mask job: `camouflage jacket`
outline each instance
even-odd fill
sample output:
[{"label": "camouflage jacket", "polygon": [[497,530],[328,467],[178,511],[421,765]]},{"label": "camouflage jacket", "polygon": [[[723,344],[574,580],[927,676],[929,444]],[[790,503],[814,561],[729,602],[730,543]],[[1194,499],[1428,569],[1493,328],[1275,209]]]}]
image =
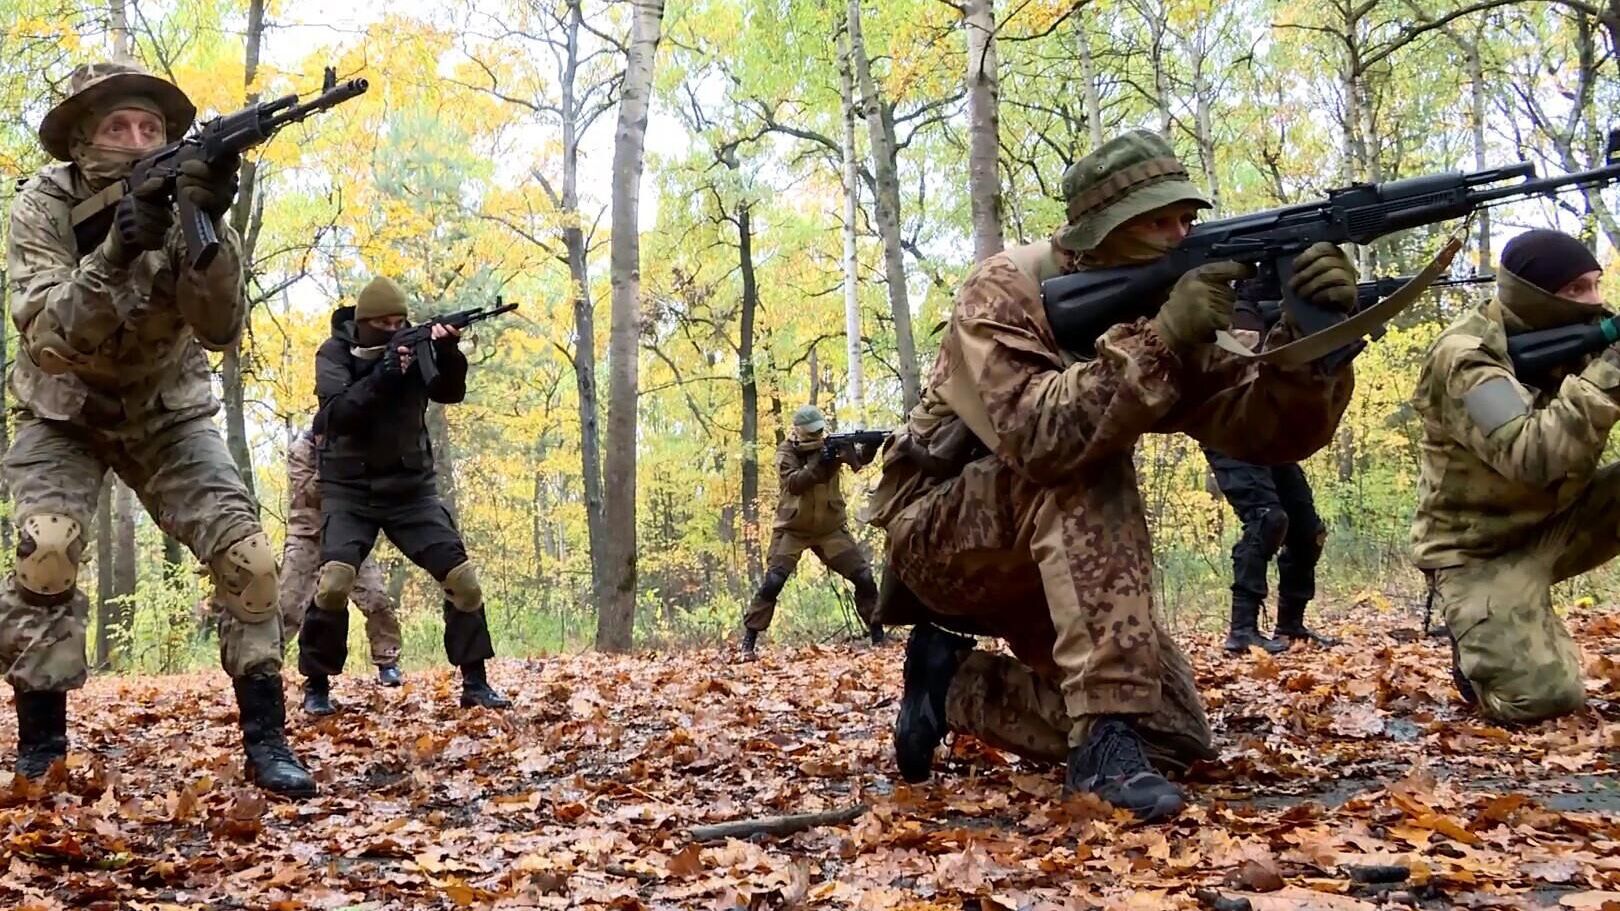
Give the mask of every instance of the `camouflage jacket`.
[{"label": "camouflage jacket", "polygon": [[841,457],[828,462],[821,458],[822,444],[820,440],[801,442],[791,433],[777,448],[777,463],[780,492],[774,527],[778,530],[791,532],[807,537],[815,537],[832,533],[845,525],[847,517],[845,501],[841,490],[840,467],[847,464],[858,470],[859,462]]},{"label": "camouflage jacket", "polygon": [[[1037,278],[1076,269],[1072,254],[1043,242],[1002,252],[977,264],[963,283],[921,401],[884,450],[883,475],[863,518],[881,527],[952,471],[923,471],[929,462],[959,470],[966,461],[989,453],[1036,484],[1053,486],[1122,466],[1128,473],[1135,444],[1143,434],[1181,432],[1244,461],[1275,465],[1302,459],[1328,443],[1354,388],[1352,367],[1324,376],[1314,368],[1284,368],[1249,361],[1211,345],[1199,346],[1190,358],[1173,353],[1147,318],[1113,327],[1098,341],[1096,358],[1077,360],[1059,348],[1044,311]],[[1293,332],[1284,320],[1265,339],[1271,347],[1290,341]]]},{"label": "camouflage jacket", "polygon": [[238,237],[228,225],[220,226],[221,251],[209,268],[198,274],[184,265],[184,246],[178,227],[171,229],[165,249],[143,253],[129,267],[113,267],[98,248],[77,252],[69,218],[71,207],[92,193],[74,165],[48,165],[20,191],[12,207],[7,262],[11,316],[22,341],[9,380],[19,403],[43,419],[119,425],[164,411],[206,415],[218,410],[203,347],[221,351],[237,341],[242,328],[244,304]]},{"label": "camouflage jacket", "polygon": [[287,516],[287,536],[318,538],[321,530],[321,501],[317,473],[317,453],[314,435],[305,431],[294,439],[288,450],[288,474],[289,506]]},{"label": "camouflage jacket", "polygon": [[[1414,558],[1419,568],[1434,569],[1490,558],[1522,545],[1541,522],[1579,497],[1595,472],[1611,427],[1620,419],[1620,368],[1605,359],[1594,359],[1559,380],[1556,391],[1536,389],[1517,378],[1507,354],[1507,335],[1514,316],[1498,300],[1464,313],[1441,334],[1429,351],[1411,401],[1422,419],[1418,505],[1412,528]],[[1503,281],[1501,288],[1523,290],[1524,282]]]}]

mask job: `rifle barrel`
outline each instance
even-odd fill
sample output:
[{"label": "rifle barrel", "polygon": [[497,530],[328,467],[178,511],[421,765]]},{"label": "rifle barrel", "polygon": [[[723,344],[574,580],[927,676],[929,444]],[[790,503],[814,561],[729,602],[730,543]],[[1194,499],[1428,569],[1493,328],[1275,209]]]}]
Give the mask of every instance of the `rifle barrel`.
[{"label": "rifle barrel", "polygon": [[1558,191],[1564,189],[1577,188],[1620,180],[1620,161],[1601,167],[1575,173],[1531,179],[1501,187],[1496,187],[1471,191],[1469,195],[1470,202],[1478,204],[1492,203]]}]

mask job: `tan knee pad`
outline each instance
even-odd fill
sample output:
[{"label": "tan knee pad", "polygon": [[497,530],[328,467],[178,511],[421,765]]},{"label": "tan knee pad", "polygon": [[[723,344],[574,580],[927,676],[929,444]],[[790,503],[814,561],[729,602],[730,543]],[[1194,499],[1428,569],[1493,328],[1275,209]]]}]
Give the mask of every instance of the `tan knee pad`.
[{"label": "tan knee pad", "polygon": [[467,561],[452,569],[443,582],[443,589],[447,598],[456,609],[465,612],[475,612],[483,606],[483,596],[473,563]]},{"label": "tan knee pad", "polygon": [[357,568],[349,564],[337,561],[329,561],[322,565],[318,579],[314,602],[319,609],[336,612],[347,610],[347,604],[357,576]]},{"label": "tan knee pad", "polygon": [[55,600],[69,594],[75,587],[79,562],[84,546],[81,523],[65,515],[43,513],[26,518],[20,525],[17,549],[16,576],[21,589],[32,595]]},{"label": "tan knee pad", "polygon": [[216,589],[215,600],[237,618],[245,622],[258,622],[277,615],[278,576],[275,559],[268,535],[260,531],[247,536],[216,555],[209,563]]}]

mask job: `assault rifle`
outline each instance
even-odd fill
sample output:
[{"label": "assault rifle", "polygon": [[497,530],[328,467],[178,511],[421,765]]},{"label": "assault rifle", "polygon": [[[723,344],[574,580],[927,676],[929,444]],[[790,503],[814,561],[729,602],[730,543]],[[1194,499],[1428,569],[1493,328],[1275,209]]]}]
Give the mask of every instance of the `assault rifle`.
[{"label": "assault rifle", "polygon": [[[326,67],[321,95],[300,105],[297,94],[257,103],[234,113],[217,117],[199,126],[195,132],[145,156],[134,163],[130,174],[72,209],[71,218],[78,249],[87,251],[101,241],[111,226],[117,201],[154,178],[161,179],[164,194],[172,200],[182,165],[196,159],[212,164],[268,141],[279,129],[364,94],[369,87],[366,79],[354,79],[339,83],[334,68]],[[184,198],[177,203],[191,269],[203,270],[211,263],[219,247],[214,221]]]},{"label": "assault rifle", "polygon": [[842,451],[854,451],[856,447],[875,447],[881,444],[891,435],[892,431],[882,430],[863,430],[844,433],[830,434],[824,438],[822,449],[822,458],[829,461],[838,457]]},{"label": "assault rifle", "polygon": [[388,343],[384,357],[398,359],[398,348],[405,347],[411,352],[413,365],[419,369],[423,380],[430,385],[435,381],[440,372],[436,362],[432,334],[433,326],[442,325],[460,330],[476,323],[517,309],[519,304],[503,305],[501,296],[497,296],[494,308],[474,308],[450,313],[430,318],[424,322],[401,329],[393,335]]},{"label": "assault rifle", "polygon": [[[1295,256],[1317,242],[1365,244],[1395,232],[1470,215],[1479,209],[1574,188],[1603,186],[1620,181],[1620,127],[1609,131],[1605,166],[1566,175],[1538,178],[1530,161],[1471,173],[1445,172],[1377,184],[1359,183],[1330,191],[1325,199],[1196,224],[1178,246],[1152,264],[1081,271],[1042,282],[1044,310],[1061,346],[1083,357],[1094,356],[1096,339],[1112,326],[1156,313],[1170,287],[1186,272],[1215,261],[1238,261],[1257,265],[1257,274],[1241,292],[1250,300],[1279,300],[1306,338],[1337,326],[1346,316],[1296,297],[1289,286]],[[1340,348],[1356,339],[1349,337],[1338,340]]]},{"label": "assault rifle", "polygon": [[1573,362],[1579,358],[1599,352],[1620,340],[1620,316],[1612,316],[1593,324],[1579,324],[1521,333],[1508,337],[1508,353],[1516,374],[1521,378],[1547,374],[1551,369]]}]

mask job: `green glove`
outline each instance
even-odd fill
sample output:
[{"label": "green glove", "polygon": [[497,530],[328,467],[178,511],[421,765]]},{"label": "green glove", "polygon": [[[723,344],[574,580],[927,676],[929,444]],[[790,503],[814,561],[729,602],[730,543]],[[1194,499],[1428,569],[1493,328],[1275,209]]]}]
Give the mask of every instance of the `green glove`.
[{"label": "green glove", "polygon": [[1255,273],[1254,268],[1246,264],[1234,262],[1218,262],[1205,265],[1184,274],[1172,288],[1166,301],[1152,321],[1158,333],[1173,350],[1183,352],[1194,346],[1211,342],[1218,330],[1229,328],[1236,295],[1232,282],[1252,277]]},{"label": "green glove", "polygon": [[1347,313],[1354,308],[1357,298],[1357,271],[1353,264],[1338,246],[1327,242],[1318,242],[1307,249],[1294,259],[1294,273],[1290,281],[1290,289],[1301,298],[1324,309]]}]

